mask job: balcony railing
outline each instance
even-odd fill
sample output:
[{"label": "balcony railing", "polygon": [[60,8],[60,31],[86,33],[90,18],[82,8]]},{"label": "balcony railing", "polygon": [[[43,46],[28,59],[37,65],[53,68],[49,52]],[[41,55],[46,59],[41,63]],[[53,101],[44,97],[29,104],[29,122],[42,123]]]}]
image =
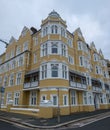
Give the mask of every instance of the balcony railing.
[{"label": "balcony railing", "polygon": [[102,92],[102,88],[94,86],[92,86],[93,91],[100,92]]},{"label": "balcony railing", "polygon": [[81,89],[86,89],[87,87],[87,85],[85,84],[75,82],[71,81],[70,82],[70,86],[74,88]]},{"label": "balcony railing", "polygon": [[110,90],[105,90],[108,95],[110,92]]},{"label": "balcony railing", "polygon": [[38,86],[38,81],[34,81],[36,82],[32,82],[24,83],[24,89],[33,88]]}]

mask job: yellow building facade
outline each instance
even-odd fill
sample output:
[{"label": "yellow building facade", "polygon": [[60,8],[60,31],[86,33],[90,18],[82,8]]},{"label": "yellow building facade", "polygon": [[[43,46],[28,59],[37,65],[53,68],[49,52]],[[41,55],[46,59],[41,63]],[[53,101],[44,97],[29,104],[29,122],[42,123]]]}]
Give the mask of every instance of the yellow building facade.
[{"label": "yellow building facade", "polygon": [[72,33],[68,31],[66,23],[60,16],[56,11],[52,11],[45,20],[42,20],[41,29],[37,30],[34,28],[29,29],[26,27],[24,27],[18,40],[13,37],[11,38],[8,46],[5,53],[0,56],[0,84],[1,88],[5,88],[4,91],[1,91],[1,109],[5,111],[9,111],[13,112],[33,115],[39,117],[47,118],[51,118],[58,115],[68,115],[72,113],[84,111],[93,111],[99,109],[106,109],[110,108],[110,79],[108,73],[107,64],[105,59],[101,50],[97,51],[94,43],[92,42],[89,46],[86,42],[80,29],[80,28],[77,29]]}]

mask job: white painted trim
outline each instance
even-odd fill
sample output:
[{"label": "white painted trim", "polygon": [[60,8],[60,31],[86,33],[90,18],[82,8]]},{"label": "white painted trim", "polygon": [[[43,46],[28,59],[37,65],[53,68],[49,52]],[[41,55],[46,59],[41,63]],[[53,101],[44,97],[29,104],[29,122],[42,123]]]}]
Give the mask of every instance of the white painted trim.
[{"label": "white painted trim", "polygon": [[64,89],[64,87],[62,88],[58,86],[54,87],[50,87],[40,88],[40,91],[57,91],[58,89],[62,91],[68,91],[68,88],[65,87]]},{"label": "white painted trim", "polygon": [[1,105],[1,108],[7,108],[7,106]]},{"label": "white painted trim", "polygon": [[26,108],[11,108],[11,110],[15,110],[16,112],[16,110],[21,111],[30,111],[35,112],[39,112],[39,109]]}]

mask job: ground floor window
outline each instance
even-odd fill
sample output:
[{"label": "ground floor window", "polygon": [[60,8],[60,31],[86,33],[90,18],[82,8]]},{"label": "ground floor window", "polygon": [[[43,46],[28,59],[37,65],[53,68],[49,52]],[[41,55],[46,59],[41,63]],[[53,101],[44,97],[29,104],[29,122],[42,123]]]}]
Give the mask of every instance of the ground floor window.
[{"label": "ground floor window", "polygon": [[68,96],[67,95],[63,95],[63,105],[66,106],[68,105]]},{"label": "ground floor window", "polygon": [[14,95],[14,105],[17,105],[15,106],[19,105],[19,102],[20,92],[15,92]]},{"label": "ground floor window", "polygon": [[92,98],[92,93],[88,93],[88,103],[91,104],[93,103]]},{"label": "ground floor window", "polygon": [[10,93],[7,93],[7,97],[6,104],[9,104],[9,102],[12,98],[12,93],[8,92]]},{"label": "ground floor window", "polygon": [[72,105],[76,105],[77,103],[76,91],[72,90],[74,91],[71,91],[71,103]]},{"label": "ground floor window", "polygon": [[87,92],[83,92],[83,103],[86,104],[87,104]]},{"label": "ground floor window", "polygon": [[36,98],[37,94],[36,91],[31,91],[30,94],[30,105],[32,106],[36,105],[36,101],[37,97]]},{"label": "ground floor window", "polygon": [[54,106],[57,106],[58,104],[58,96],[56,95],[52,95],[52,102]]}]

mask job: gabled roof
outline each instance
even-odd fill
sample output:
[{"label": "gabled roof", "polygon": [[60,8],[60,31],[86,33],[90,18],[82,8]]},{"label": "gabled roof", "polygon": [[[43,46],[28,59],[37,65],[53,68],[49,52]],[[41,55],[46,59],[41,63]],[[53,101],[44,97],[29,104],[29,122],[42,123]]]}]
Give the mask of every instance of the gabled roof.
[{"label": "gabled roof", "polygon": [[11,43],[18,41],[12,36],[9,41],[9,44],[13,44]]}]

